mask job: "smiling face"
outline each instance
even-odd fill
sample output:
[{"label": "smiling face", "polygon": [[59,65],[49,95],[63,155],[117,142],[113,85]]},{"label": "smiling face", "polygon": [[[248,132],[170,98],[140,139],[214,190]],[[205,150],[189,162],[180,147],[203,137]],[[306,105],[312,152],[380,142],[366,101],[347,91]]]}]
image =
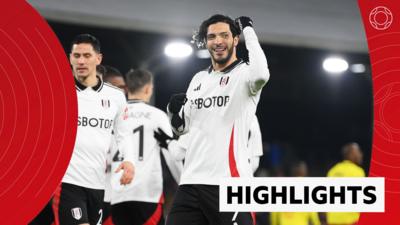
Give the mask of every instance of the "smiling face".
[{"label": "smiling face", "polygon": [[207,40],[207,48],[212,58],[213,64],[216,64],[221,67],[224,67],[236,60],[236,48],[239,39],[238,36],[233,37],[232,33],[230,29],[229,24],[223,22],[219,22],[214,24],[209,25],[206,38]]},{"label": "smiling face", "polygon": [[92,77],[96,77],[96,66],[101,63],[102,55],[94,50],[92,45],[88,43],[82,43],[78,44],[74,44],[71,51],[70,56],[70,63],[72,67],[75,77],[80,80],[82,79],[84,80]]}]

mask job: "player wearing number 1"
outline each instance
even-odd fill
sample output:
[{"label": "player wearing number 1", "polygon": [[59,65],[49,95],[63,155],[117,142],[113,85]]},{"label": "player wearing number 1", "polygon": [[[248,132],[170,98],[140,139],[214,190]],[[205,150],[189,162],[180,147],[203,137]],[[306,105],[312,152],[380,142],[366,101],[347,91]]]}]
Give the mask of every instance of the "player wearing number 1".
[{"label": "player wearing number 1", "polygon": [[[135,172],[135,178],[133,182],[126,186],[121,186],[118,181],[114,179],[115,175],[112,175],[111,212],[114,225],[130,225],[134,224],[159,225],[164,224],[162,204],[163,204],[163,184],[160,152],[161,150],[168,166],[174,178],[178,181],[182,167],[182,162],[174,161],[167,150],[160,148],[158,143],[154,136],[154,132],[160,129],[164,132],[171,136],[172,130],[166,113],[148,104],[153,92],[152,76],[151,73],[145,70],[131,70],[125,77],[128,90],[128,110],[129,108],[128,120],[130,123],[130,137],[133,147],[131,150],[134,156]],[[120,161],[124,159],[124,155],[118,152],[112,153],[112,168]]]}]

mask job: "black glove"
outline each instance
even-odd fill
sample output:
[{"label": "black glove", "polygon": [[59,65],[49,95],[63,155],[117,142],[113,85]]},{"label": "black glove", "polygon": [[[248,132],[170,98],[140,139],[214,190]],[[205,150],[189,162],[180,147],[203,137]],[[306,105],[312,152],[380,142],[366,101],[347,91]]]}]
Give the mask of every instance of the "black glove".
[{"label": "black glove", "polygon": [[185,93],[179,93],[181,94],[176,94],[172,95],[169,102],[168,109],[170,112],[175,114],[179,112],[184,104],[185,104],[187,100],[186,95]]},{"label": "black glove", "polygon": [[154,137],[158,142],[160,147],[167,149],[168,149],[168,147],[169,141],[173,139],[173,138],[167,135],[162,129],[158,128],[158,132],[156,131],[154,131]]},{"label": "black glove", "polygon": [[236,17],[235,21],[241,32],[242,32],[244,28],[248,26],[252,27],[253,25],[253,21],[248,17],[242,16],[237,18]]}]

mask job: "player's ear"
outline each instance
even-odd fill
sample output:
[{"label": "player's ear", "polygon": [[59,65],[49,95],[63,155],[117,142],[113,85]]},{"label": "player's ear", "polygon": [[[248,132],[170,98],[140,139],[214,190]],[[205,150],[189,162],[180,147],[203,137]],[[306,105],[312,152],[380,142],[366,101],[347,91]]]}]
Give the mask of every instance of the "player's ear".
[{"label": "player's ear", "polygon": [[145,93],[148,94],[151,92],[151,85],[150,84],[146,84],[144,88],[145,88]]},{"label": "player's ear", "polygon": [[239,41],[239,35],[237,35],[233,37],[233,43],[235,47],[238,45]]},{"label": "player's ear", "polygon": [[101,53],[97,53],[99,54],[96,54],[96,57],[97,65],[100,65],[102,61],[103,55]]}]

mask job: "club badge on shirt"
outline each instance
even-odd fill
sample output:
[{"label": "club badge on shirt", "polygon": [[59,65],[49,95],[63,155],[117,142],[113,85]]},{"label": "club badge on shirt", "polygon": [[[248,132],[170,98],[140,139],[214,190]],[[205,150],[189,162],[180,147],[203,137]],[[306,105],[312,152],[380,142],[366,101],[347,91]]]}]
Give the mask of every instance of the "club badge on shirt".
[{"label": "club badge on shirt", "polygon": [[110,100],[108,99],[102,99],[101,102],[102,107],[106,109],[109,108],[110,108]]},{"label": "club badge on shirt", "polygon": [[220,86],[222,87],[227,85],[229,81],[229,76],[225,76],[227,77],[221,77],[220,82]]},{"label": "club badge on shirt", "polygon": [[194,91],[199,91],[201,87],[201,83],[193,90]]}]

